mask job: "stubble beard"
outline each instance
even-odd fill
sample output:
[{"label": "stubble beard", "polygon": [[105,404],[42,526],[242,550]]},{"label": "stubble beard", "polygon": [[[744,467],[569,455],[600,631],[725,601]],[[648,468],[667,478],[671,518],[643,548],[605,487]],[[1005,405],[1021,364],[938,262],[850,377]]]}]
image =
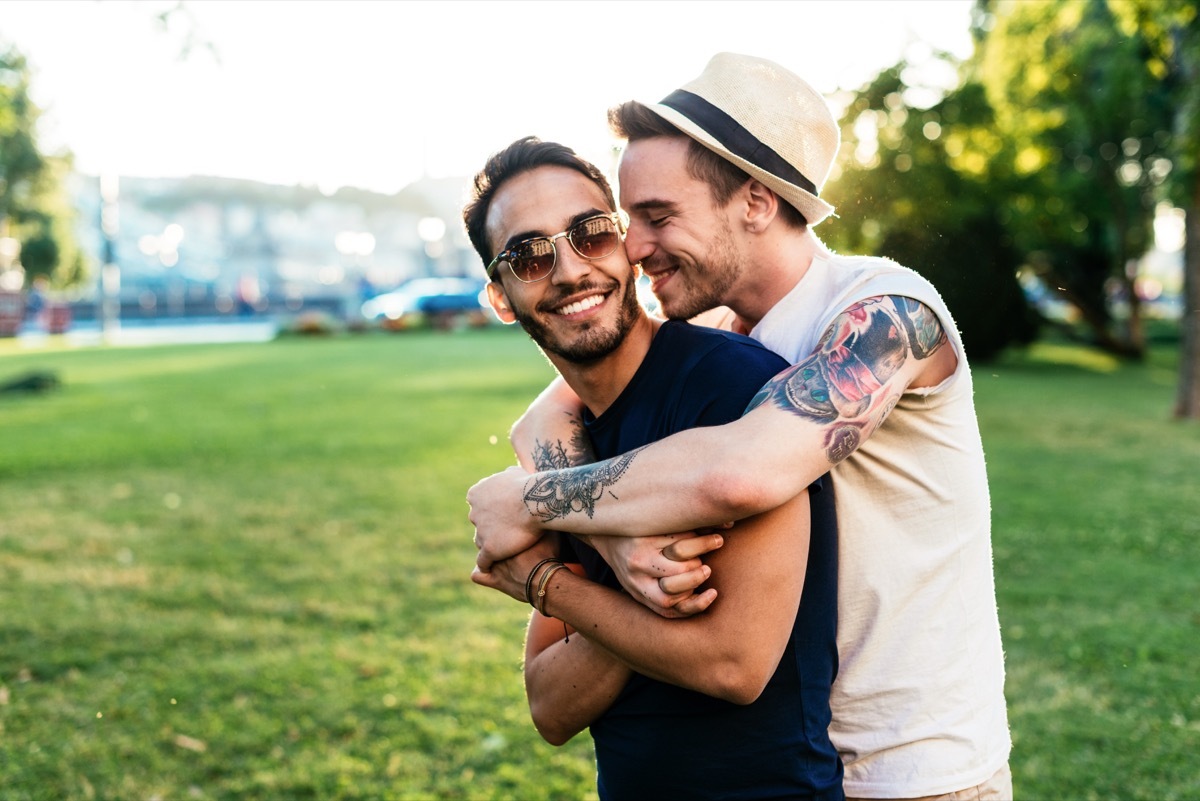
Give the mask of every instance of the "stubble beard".
[{"label": "stubble beard", "polygon": [[[687,268],[666,253],[662,260],[652,258],[651,265],[652,272],[660,264],[669,264],[677,268],[674,284],[682,285],[682,292],[676,297],[667,299],[657,296],[663,313],[669,319],[690,319],[706,311],[726,304],[731,289],[742,273],[732,239],[732,233],[726,222],[714,237],[702,263],[696,263]],[[685,283],[682,279],[690,279],[690,284]]]},{"label": "stubble beard", "polygon": [[[554,354],[574,364],[588,364],[602,359],[617,349],[627,336],[638,316],[639,308],[634,280],[628,280],[620,300],[619,312],[613,326],[607,329],[600,328],[597,323],[591,322],[582,325],[577,335],[569,342],[560,341],[540,320],[536,312],[511,307],[512,312],[524,330],[543,351]],[[591,288],[587,284],[572,288],[563,296]],[[547,310],[543,314],[547,316],[555,314]],[[554,304],[541,304],[547,306]]]}]

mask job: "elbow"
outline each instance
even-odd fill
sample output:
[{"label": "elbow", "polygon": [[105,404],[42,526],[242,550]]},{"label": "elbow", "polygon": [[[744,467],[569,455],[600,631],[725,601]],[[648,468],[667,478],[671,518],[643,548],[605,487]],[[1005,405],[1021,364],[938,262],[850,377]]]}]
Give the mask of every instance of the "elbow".
[{"label": "elbow", "polygon": [[711,686],[703,691],[707,694],[736,705],[749,705],[758,700],[773,674],[772,670],[748,663],[735,662],[715,668],[711,674]]},{"label": "elbow", "polygon": [[795,495],[782,479],[782,476],[765,474],[748,466],[740,467],[730,462],[725,462],[716,470],[712,480],[706,484],[708,502],[714,505],[713,519],[740,520],[775,508]]},{"label": "elbow", "polygon": [[532,721],[539,735],[548,743],[556,747],[564,745],[578,733],[578,729],[569,726],[541,707],[544,706],[534,703],[531,698],[530,708]]},{"label": "elbow", "polygon": [[559,747],[567,743],[574,735],[568,732],[564,729],[548,725],[540,724],[535,719],[535,728],[544,740],[552,746]]}]

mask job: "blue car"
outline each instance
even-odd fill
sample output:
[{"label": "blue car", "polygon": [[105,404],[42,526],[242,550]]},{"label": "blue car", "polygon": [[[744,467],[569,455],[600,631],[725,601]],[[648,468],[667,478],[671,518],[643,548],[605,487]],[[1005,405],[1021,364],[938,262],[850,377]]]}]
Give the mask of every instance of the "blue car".
[{"label": "blue car", "polygon": [[375,321],[386,327],[407,327],[417,320],[427,318],[436,323],[443,323],[456,316],[464,316],[469,324],[480,325],[487,323],[489,311],[484,288],[487,282],[463,277],[432,277],[412,279],[394,290],[367,300],[362,304],[361,311],[366,320]]}]

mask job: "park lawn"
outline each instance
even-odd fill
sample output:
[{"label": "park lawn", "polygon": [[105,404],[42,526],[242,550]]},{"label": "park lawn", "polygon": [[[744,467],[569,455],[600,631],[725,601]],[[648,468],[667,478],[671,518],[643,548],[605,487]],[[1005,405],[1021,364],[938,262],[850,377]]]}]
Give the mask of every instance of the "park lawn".
[{"label": "park lawn", "polygon": [[[511,464],[506,427],[553,372],[519,330],[478,331],[282,340],[240,345],[28,350],[0,342],[0,381],[35,368],[56,371],[64,386],[46,395],[0,395],[0,795],[8,799],[246,799],[593,798],[595,793],[590,743],[585,734],[559,750],[540,741],[528,719],[519,669],[525,607],[468,582],[474,551],[463,496],[474,479]],[[977,398],[992,483],[997,584],[1006,647],[1016,789],[1026,799],[1186,799],[1200,796],[1194,756],[1200,745],[1200,693],[1194,677],[1197,633],[1195,540],[1200,531],[1200,429],[1170,421],[1174,351],[1160,348],[1146,366],[1120,366],[1072,346],[1042,345],[975,370]]]}]

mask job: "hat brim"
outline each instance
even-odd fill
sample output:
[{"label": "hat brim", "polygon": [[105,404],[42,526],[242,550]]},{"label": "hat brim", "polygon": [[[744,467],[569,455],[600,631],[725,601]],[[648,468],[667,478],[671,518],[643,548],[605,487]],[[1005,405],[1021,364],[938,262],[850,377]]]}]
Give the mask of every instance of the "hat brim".
[{"label": "hat brim", "polygon": [[763,169],[731,152],[713,137],[681,113],[670,107],[656,103],[645,106],[704,146],[735,165],[772,190],[801,213],[811,228],[834,213],[835,208],[815,195]]}]

